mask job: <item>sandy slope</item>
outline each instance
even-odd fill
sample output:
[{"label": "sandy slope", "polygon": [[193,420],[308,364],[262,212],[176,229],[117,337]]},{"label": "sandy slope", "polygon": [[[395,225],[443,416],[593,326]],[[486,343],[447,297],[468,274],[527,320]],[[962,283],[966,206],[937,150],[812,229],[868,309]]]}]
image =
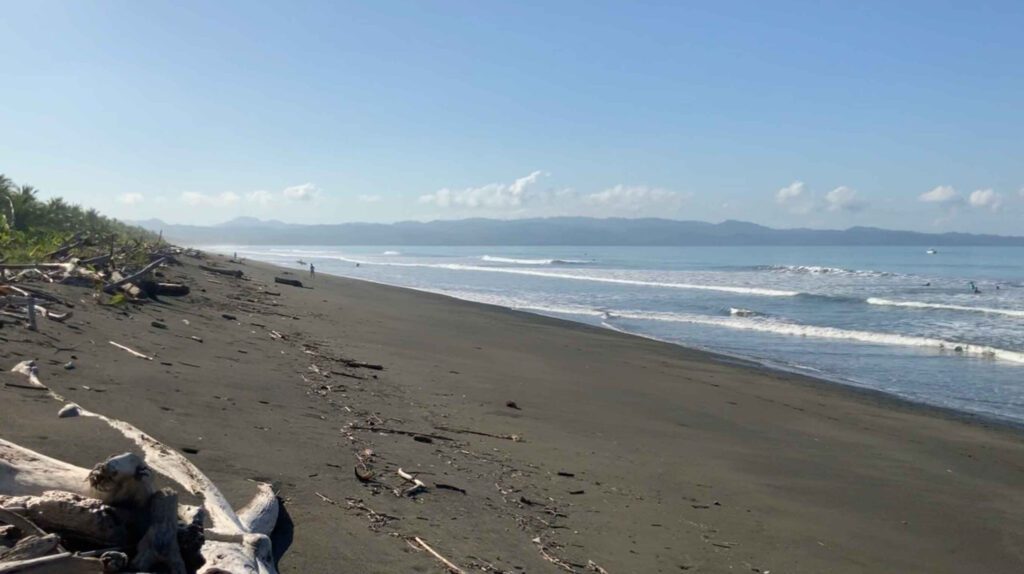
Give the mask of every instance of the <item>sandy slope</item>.
[{"label": "sandy slope", "polygon": [[[190,261],[166,273],[193,284],[191,296],[124,310],[98,307],[87,289],[53,287],[77,305],[68,324],[44,323],[39,335],[10,327],[0,330],[0,365],[5,371],[23,358],[38,358],[43,380],[89,409],[127,420],[175,447],[199,450],[189,456],[239,504],[254,492],[249,477],[277,481],[289,514],[275,535],[282,572],[440,572],[439,563],[403,540],[417,535],[468,571],[563,572],[540,552],[582,573],[590,560],[612,574],[660,572],[1019,572],[1024,570],[1024,444],[1018,432],[822,383],[717,359],[708,355],[617,333],[448,298],[338,278],[294,276],[312,285],[310,290],[272,284],[273,268],[260,264],[240,265],[251,281],[208,276]],[[90,420],[56,418],[57,405],[37,392],[0,386],[0,436],[85,466],[130,445]],[[414,498],[394,496],[398,466],[418,474],[431,488]],[[373,451],[367,460],[381,484],[362,484],[352,469],[367,448]],[[435,435],[432,440],[348,428],[353,424]],[[157,358],[140,360],[108,344],[111,339]],[[383,371],[347,366],[339,358],[383,364]],[[456,432],[464,430],[522,437],[520,441]],[[149,326],[155,318],[168,324],[166,331]]]}]

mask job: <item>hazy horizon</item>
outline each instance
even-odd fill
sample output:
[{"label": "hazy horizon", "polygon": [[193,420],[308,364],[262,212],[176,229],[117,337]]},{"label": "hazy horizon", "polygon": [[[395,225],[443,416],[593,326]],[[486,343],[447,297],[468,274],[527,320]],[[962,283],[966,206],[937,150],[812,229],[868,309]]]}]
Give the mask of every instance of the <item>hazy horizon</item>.
[{"label": "hazy horizon", "polygon": [[586,2],[493,4],[312,2],[300,5],[81,3],[37,2],[8,4],[0,29],[6,39],[5,78],[13,88],[0,93],[1,171],[16,181],[129,221],[153,218],[211,225],[240,215],[308,223],[562,216],[656,216],[686,220],[742,220],[779,228],[836,229],[867,226],[928,232],[1017,233],[1024,216],[1024,166],[1021,162],[1024,77],[1011,73],[1024,54],[1024,5],[1006,1],[966,7],[905,3],[814,5],[799,3],[646,6]]},{"label": "hazy horizon", "polygon": [[126,220],[127,223],[147,225],[162,224],[174,227],[190,227],[211,228],[244,225],[323,226],[370,225],[431,224],[456,223],[470,221],[491,221],[496,222],[537,221],[567,219],[576,219],[601,221],[620,220],[630,221],[651,220],[680,223],[706,224],[716,226],[733,223],[758,226],[774,231],[847,231],[858,228],[876,229],[881,231],[919,233],[931,235],[940,235],[946,233],[964,233],[972,235],[991,235],[1005,237],[1024,237],[1024,232],[1004,234],[996,233],[947,231],[941,232],[879,227],[867,225],[853,225],[846,227],[780,227],[764,225],[756,222],[733,219],[725,219],[717,221],[650,216],[642,217],[606,216],[600,217],[569,215],[511,218],[485,217],[459,217],[431,219],[412,219],[383,222],[361,221],[341,221],[313,223],[303,223],[288,221],[271,217],[265,218],[239,215],[219,222],[199,224],[176,221],[168,221],[159,217],[136,220]]}]

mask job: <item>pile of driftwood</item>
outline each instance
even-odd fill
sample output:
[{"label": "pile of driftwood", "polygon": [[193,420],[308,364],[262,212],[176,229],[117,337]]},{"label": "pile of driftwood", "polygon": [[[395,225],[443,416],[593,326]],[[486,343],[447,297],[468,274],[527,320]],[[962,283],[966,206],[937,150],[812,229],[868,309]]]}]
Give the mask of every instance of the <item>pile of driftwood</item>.
[{"label": "pile of driftwood", "polygon": [[[185,457],[130,424],[89,411],[71,402],[60,409],[60,417],[81,416],[98,418],[136,444],[142,454],[126,453],[108,458],[90,470],[67,463],[0,439],[0,574],[88,574],[108,572],[140,572],[182,574],[277,574],[269,536],[276,524],[279,510],[277,497],[268,484],[258,484],[256,497],[243,509],[235,512],[212,482]],[[28,360],[11,370],[27,377],[30,386],[44,390],[56,401],[66,402],[64,398],[48,389],[39,379],[36,366]],[[176,491],[158,487],[153,483],[158,473],[203,501],[199,507],[179,503]]]},{"label": "pile of driftwood", "polygon": [[[110,295],[119,294],[128,300],[141,301],[162,296],[183,296],[190,292],[189,285],[160,281],[160,267],[177,263],[176,255],[192,255],[192,251],[170,246],[153,246],[139,242],[117,247],[111,245],[108,253],[81,258],[75,256],[76,250],[88,248],[91,244],[79,236],[67,244],[43,257],[41,261],[32,263],[0,263],[0,327],[5,322],[21,322],[34,330],[38,328],[38,318],[63,321],[71,316],[70,309],[59,312],[51,307],[58,306],[73,307],[60,298],[32,286],[33,282],[72,284],[91,287]],[[82,254],[91,254],[94,250]]]}]

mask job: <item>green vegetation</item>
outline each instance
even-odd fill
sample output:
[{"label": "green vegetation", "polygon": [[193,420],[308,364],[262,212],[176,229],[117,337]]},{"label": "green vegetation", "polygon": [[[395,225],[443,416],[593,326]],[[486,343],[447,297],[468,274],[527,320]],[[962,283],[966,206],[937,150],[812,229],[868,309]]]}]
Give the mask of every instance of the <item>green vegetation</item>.
[{"label": "green vegetation", "polygon": [[153,234],[102,215],[95,209],[85,209],[77,205],[70,204],[58,197],[45,201],[38,199],[38,190],[29,185],[17,185],[9,178],[0,173],[0,262],[14,263],[37,262],[77,238],[81,239],[83,247],[94,246],[99,250],[115,242],[122,243],[132,240],[153,240]]}]

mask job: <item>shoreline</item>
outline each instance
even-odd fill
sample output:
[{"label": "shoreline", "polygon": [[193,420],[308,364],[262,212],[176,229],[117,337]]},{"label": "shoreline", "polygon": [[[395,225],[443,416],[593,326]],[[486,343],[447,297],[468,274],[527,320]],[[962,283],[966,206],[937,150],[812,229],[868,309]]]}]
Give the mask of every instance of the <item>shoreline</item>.
[{"label": "shoreline", "polygon": [[[932,407],[719,355],[568,320],[344,277],[288,272],[308,289],[273,283],[287,269],[252,260],[238,264],[210,255],[214,264],[244,271],[244,279],[209,275],[191,259],[162,271],[169,279],[192,285],[192,295],[125,307],[96,306],[87,289],[60,285],[45,286],[76,305],[67,323],[44,322],[39,332],[0,330],[0,382],[12,382],[8,368],[22,359],[37,358],[42,381],[84,408],[130,422],[190,458],[236,506],[252,498],[252,479],[273,482],[285,504],[273,539],[281,573],[322,572],[354,567],[367,572],[441,572],[438,561],[409,540],[420,539],[466,571],[588,572],[590,562],[609,572],[902,572],[1019,571],[1024,565],[1024,519],[1014,510],[1024,504],[1024,439],[1017,428],[944,415]],[[57,419],[53,404],[26,390],[0,385],[0,437],[85,467],[131,445],[87,418]],[[400,470],[424,482],[426,489],[409,496]],[[105,342],[123,342],[157,360],[145,362]]]},{"label": "shoreline", "polygon": [[[580,325],[680,348],[690,352],[707,354],[707,359],[745,368],[763,369],[767,372],[797,377],[810,383],[838,387],[842,391],[866,397],[884,403],[888,400],[894,408],[920,409],[924,412],[962,422],[995,428],[1002,428],[1024,435],[1024,422],[990,413],[975,412],[920,401],[891,392],[873,388],[839,377],[829,377],[824,373],[817,375],[805,372],[798,367],[791,368],[784,364],[709,348],[694,347],[642,334],[619,329],[603,324],[599,326],[581,321],[576,321],[529,310],[464,299],[443,292],[400,285],[387,282],[336,274],[320,270],[316,273],[337,278],[443,297],[460,302],[520,313],[562,322],[574,326]],[[248,261],[271,268],[297,272],[300,268],[285,267],[257,259],[249,259]],[[224,252],[212,251],[227,258],[230,254]]]}]

